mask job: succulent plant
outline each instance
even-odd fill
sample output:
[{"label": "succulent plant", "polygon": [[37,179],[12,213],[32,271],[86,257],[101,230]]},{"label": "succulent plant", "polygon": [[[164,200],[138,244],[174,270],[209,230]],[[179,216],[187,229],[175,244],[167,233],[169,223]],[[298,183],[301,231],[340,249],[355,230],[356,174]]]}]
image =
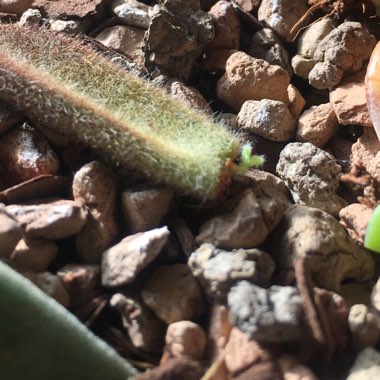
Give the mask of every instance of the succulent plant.
[{"label": "succulent plant", "polygon": [[374,210],[372,213],[366,229],[366,232],[364,242],[364,246],[369,249],[375,252],[380,253],[380,205],[378,205]]},{"label": "succulent plant", "polygon": [[225,165],[239,155],[240,147],[238,138],[226,129],[214,123],[204,115],[169,97],[163,91],[132,75],[76,38],[49,31],[4,24],[0,26],[0,98],[23,110],[36,125],[46,128],[73,141],[79,141],[89,147],[104,161],[137,170],[160,182],[164,182],[181,191],[188,192],[207,198],[212,198],[220,192],[233,173],[235,166]]},{"label": "succulent plant", "polygon": [[108,345],[93,334],[66,309],[44,293],[31,282],[0,260],[0,378],[10,380],[30,379],[47,380],[82,380],[86,379],[97,380],[125,380],[137,374],[137,371],[122,358]]}]

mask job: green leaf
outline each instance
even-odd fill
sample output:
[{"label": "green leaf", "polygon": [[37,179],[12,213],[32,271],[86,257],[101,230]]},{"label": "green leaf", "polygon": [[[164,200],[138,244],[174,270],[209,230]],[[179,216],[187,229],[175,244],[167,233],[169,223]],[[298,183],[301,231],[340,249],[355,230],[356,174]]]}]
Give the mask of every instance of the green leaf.
[{"label": "green leaf", "polygon": [[365,236],[364,242],[364,246],[369,249],[378,253],[380,253],[380,205],[378,205],[373,212],[368,223]]}]

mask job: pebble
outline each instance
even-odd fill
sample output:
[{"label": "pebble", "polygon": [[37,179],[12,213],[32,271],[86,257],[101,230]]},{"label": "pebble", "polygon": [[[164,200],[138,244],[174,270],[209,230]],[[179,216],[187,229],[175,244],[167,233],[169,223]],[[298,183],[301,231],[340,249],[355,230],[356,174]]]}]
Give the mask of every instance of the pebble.
[{"label": "pebble", "polygon": [[250,100],[257,100],[268,99],[281,101],[287,105],[289,102],[287,88],[290,81],[288,73],[279,66],[272,65],[261,59],[254,58],[243,52],[239,51],[231,55],[226,62],[226,69],[225,73],[219,80],[217,84],[217,97],[226,104],[233,108],[237,113],[245,101]]},{"label": "pebble", "polygon": [[73,19],[69,20],[57,19],[50,19],[49,22],[51,30],[58,32],[63,32],[69,34],[77,34],[84,33],[87,31],[89,24],[84,20],[79,20]]},{"label": "pebble", "polygon": [[33,130],[25,129],[18,129],[7,133],[0,139],[0,159],[10,180],[11,184],[19,183],[41,175],[50,174],[57,174],[60,163],[57,156],[46,139],[40,134]]},{"label": "pebble", "polygon": [[374,273],[374,262],[372,256],[365,250],[357,245],[348,235],[344,229],[334,217],[322,210],[306,206],[294,205],[289,207],[285,213],[284,217],[272,238],[273,243],[270,256],[275,260],[278,270],[293,268],[293,264],[298,257],[305,257],[310,263],[309,268],[317,287],[340,292],[342,283],[346,280],[353,282],[369,281]]},{"label": "pebble", "polygon": [[294,86],[290,84],[287,89],[289,100],[288,108],[294,119],[297,120],[299,119],[300,115],[303,110],[305,106],[306,102],[299,90]]},{"label": "pebble", "polygon": [[240,27],[240,22],[237,13],[235,12],[233,4],[228,1],[222,0],[212,6],[208,13],[211,17],[215,30],[214,38],[209,43],[205,45],[205,51],[208,51],[220,49],[239,49]]},{"label": "pebble", "polygon": [[75,241],[77,253],[85,263],[94,264],[99,264],[103,252],[115,238],[118,232],[119,227],[116,218],[116,205],[118,201],[118,181],[114,172],[99,161],[92,161],[81,167],[74,175],[72,186],[73,197],[75,201],[83,205],[88,212],[87,222],[84,227],[76,236],[76,241]]},{"label": "pebble", "polygon": [[368,206],[368,205],[356,203],[353,203],[341,209],[339,213],[340,222],[346,230],[351,237],[358,245],[363,246],[367,225],[370,217],[374,209]]},{"label": "pebble", "polygon": [[6,259],[10,258],[13,251],[21,239],[23,235],[23,231],[20,225],[16,219],[6,212],[3,204],[0,204],[0,258]]},{"label": "pebble", "polygon": [[21,225],[25,233],[29,237],[36,237],[45,238],[51,240],[56,240],[63,239],[69,236],[77,234],[83,227],[86,222],[87,212],[80,203],[69,200],[47,200],[39,200],[40,203],[24,205],[13,204],[6,207],[6,211]]},{"label": "pebble", "polygon": [[322,149],[335,134],[338,128],[338,120],[331,103],[325,103],[317,106],[313,106],[302,113],[299,119],[296,136],[296,140],[302,142],[308,142]]},{"label": "pebble", "polygon": [[168,326],[165,338],[166,348],[173,357],[192,359],[198,361],[202,359],[206,350],[207,338],[205,332],[199,325],[191,321],[179,321],[173,323]]},{"label": "pebble", "polygon": [[35,25],[39,25],[42,21],[42,16],[41,12],[37,9],[32,9],[30,8],[25,11],[21,16],[18,24],[21,26]]},{"label": "pebble", "polygon": [[145,232],[143,232],[128,236],[123,239],[118,243],[105,251],[103,254],[101,266],[101,277],[102,285],[106,287],[118,287],[133,282],[141,271],[157,257],[168,240],[169,232],[166,226],[155,229]]},{"label": "pebble", "polygon": [[57,275],[63,284],[70,297],[70,308],[75,310],[89,303],[100,291],[100,269],[98,265],[82,264],[68,264],[57,270]]},{"label": "pebble", "polygon": [[225,361],[228,370],[233,376],[255,364],[265,361],[271,360],[271,356],[269,352],[264,349],[257,341],[251,339],[243,332],[237,328],[233,327],[230,334],[228,342],[225,349]]},{"label": "pebble", "polygon": [[251,38],[248,53],[250,55],[253,57],[265,60],[272,65],[276,65],[280,66],[287,71],[291,78],[293,71],[290,64],[289,55],[287,51],[284,47],[281,41],[273,30],[269,28],[263,28],[254,34]]},{"label": "pebble", "polygon": [[238,114],[238,126],[244,131],[257,134],[258,135],[272,141],[285,142],[291,140],[295,133],[296,129],[296,122],[287,107],[283,102],[269,99],[264,99],[259,101],[249,100],[244,102]]},{"label": "pebble", "polygon": [[0,12],[20,15],[28,9],[32,4],[34,0],[2,0],[0,6]]},{"label": "pebble", "polygon": [[200,317],[204,310],[205,306],[201,288],[192,274],[188,266],[184,264],[175,264],[171,265],[162,265],[155,270],[141,292],[141,296],[146,305],[150,307],[161,320],[168,324],[184,320],[194,320]]},{"label": "pebble", "polygon": [[121,293],[115,293],[110,300],[110,306],[117,310],[121,317],[124,329],[126,330],[133,346],[146,352],[156,354],[160,352],[164,344],[164,324],[154,315],[152,311],[143,304],[139,299],[132,297],[128,297]]},{"label": "pebble", "polygon": [[167,213],[174,195],[173,190],[162,187],[140,187],[129,188],[121,193],[121,206],[125,225],[131,233],[143,232],[158,227]]},{"label": "pebble", "polygon": [[248,250],[240,249],[229,251],[218,249],[211,244],[205,243],[192,253],[189,259],[188,264],[192,271],[195,277],[199,279],[208,293],[218,298],[224,299],[234,282],[240,280],[246,280],[261,286],[268,286],[270,280],[275,268],[273,261],[267,253],[258,249],[252,249]]},{"label": "pebble", "polygon": [[29,238],[25,237],[19,241],[11,255],[10,260],[19,269],[28,271],[39,272],[47,271],[50,264],[56,257],[58,253],[58,246],[53,242],[49,240],[40,238]]},{"label": "pebble", "polygon": [[373,307],[377,312],[378,313],[380,313],[380,276],[372,290],[371,295],[371,304]]},{"label": "pebble", "polygon": [[347,380],[375,380],[380,378],[380,352],[372,348],[369,347],[362,350],[358,353],[354,362],[350,370],[348,375]]},{"label": "pebble", "polygon": [[246,281],[240,281],[230,289],[228,296],[228,305],[231,322],[251,339],[266,342],[281,342],[290,341],[298,338],[302,334],[301,323],[304,317],[304,313],[301,298],[296,288],[288,286],[280,286],[274,285],[267,289],[259,287]]},{"label": "pebble", "polygon": [[196,238],[198,243],[203,243],[207,242],[213,244],[217,247],[226,249],[245,248],[251,248],[256,247],[264,241],[269,232],[264,220],[260,206],[256,196],[253,190],[247,189],[231,201],[236,205],[232,211],[228,213],[213,217],[202,224],[199,229],[199,233]]},{"label": "pebble", "polygon": [[282,354],[277,361],[281,369],[283,376],[283,380],[318,380],[317,376],[307,367],[303,364],[294,356],[287,354]]},{"label": "pebble", "polygon": [[330,93],[330,101],[336,115],[340,124],[345,125],[360,125],[364,127],[371,127],[372,123],[369,116],[366,99],[365,82],[364,83],[365,71],[361,71],[355,75],[346,78],[335,88]]},{"label": "pebble", "polygon": [[235,0],[235,3],[241,7],[244,11],[249,13],[250,12],[257,10],[260,4],[260,1],[262,0]]},{"label": "pebble", "polygon": [[152,8],[141,2],[134,0],[114,0],[111,4],[111,9],[114,15],[124,24],[129,26],[133,26],[144,29],[148,29],[150,21],[150,15]]},{"label": "pebble", "polygon": [[375,315],[370,311],[366,305],[360,304],[356,304],[351,307],[348,317],[348,322],[351,334],[352,342],[354,349],[358,350],[362,349],[366,347],[370,347],[375,346],[379,339],[380,333],[380,327],[377,319]]},{"label": "pebble", "polygon": [[293,36],[290,32],[291,29],[307,10],[308,9],[306,0],[262,0],[258,12],[258,20],[260,21],[265,25],[272,29],[281,37],[291,43]]},{"label": "pebble", "polygon": [[96,36],[96,40],[98,41],[107,47],[116,50],[124,55],[133,62],[134,62],[140,66],[142,66],[144,61],[142,47],[143,42],[145,33],[144,29],[132,26],[120,25],[110,27],[106,28]]},{"label": "pebble", "polygon": [[271,361],[266,361],[268,362],[259,363],[250,367],[244,371],[236,375],[232,380],[252,380],[250,379],[259,380],[283,380],[283,377],[279,368],[275,363]]},{"label": "pebble", "polygon": [[304,143],[297,142],[287,144],[281,153],[276,168],[278,174],[285,182],[291,193],[295,203],[318,208],[331,214],[337,216],[341,208],[346,207],[346,201],[336,194],[339,184],[339,180],[338,176],[342,170],[340,166],[336,163],[335,159],[332,155],[310,143]]}]

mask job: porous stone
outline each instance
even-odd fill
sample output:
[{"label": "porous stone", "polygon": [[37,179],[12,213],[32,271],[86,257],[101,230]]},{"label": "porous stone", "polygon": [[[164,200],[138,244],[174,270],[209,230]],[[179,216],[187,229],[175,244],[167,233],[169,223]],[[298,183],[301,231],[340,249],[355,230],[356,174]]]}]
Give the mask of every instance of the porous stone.
[{"label": "porous stone", "polygon": [[365,61],[368,60],[376,43],[376,39],[358,22],[346,21],[333,30],[326,36],[320,42],[314,52],[313,57],[316,64],[309,74],[309,83],[313,86],[319,89],[331,88],[337,85],[341,81],[344,72],[353,73],[357,72],[361,70]]},{"label": "porous stone", "polygon": [[245,101],[238,114],[238,124],[241,129],[261,136],[269,140],[282,142],[289,141],[294,136],[296,128],[296,122],[286,106],[283,102],[268,99],[264,99],[259,101],[251,100]]},{"label": "porous stone", "polygon": [[143,232],[128,236],[104,252],[101,265],[101,275],[102,285],[108,287],[115,287],[124,285],[133,282],[139,273],[157,257],[166,243],[169,235],[168,227],[164,227],[155,229],[145,232]]},{"label": "porous stone", "polygon": [[358,139],[352,146],[352,165],[356,165],[359,167],[364,167],[367,172],[378,182],[380,182],[380,143],[373,128],[364,128],[363,133]]},{"label": "porous stone", "polygon": [[273,261],[267,253],[258,249],[253,249],[249,250],[239,249],[228,251],[218,249],[211,244],[205,243],[192,253],[189,259],[188,264],[192,271],[194,276],[198,278],[208,292],[215,297],[224,299],[233,283],[238,280],[246,280],[261,286],[267,286],[275,268]]},{"label": "porous stone", "polygon": [[208,242],[213,244],[217,247],[226,249],[243,248],[252,248],[257,246],[264,241],[269,232],[264,220],[260,206],[256,196],[252,190],[248,189],[234,198],[232,202],[236,204],[231,212],[214,217],[206,221],[200,226],[199,233],[196,238],[197,242],[202,243]]},{"label": "porous stone", "polygon": [[164,332],[165,326],[153,313],[150,309],[145,306],[139,299],[132,297],[128,297],[121,293],[115,293],[110,300],[110,305],[117,310],[121,317],[124,329],[126,330],[134,347],[149,353],[158,353],[162,349],[164,342]]},{"label": "porous stone", "polygon": [[360,304],[356,304],[351,307],[348,318],[348,322],[351,334],[352,342],[355,349],[359,350],[368,347],[375,346],[379,338],[380,334],[380,328],[376,316],[370,311],[366,305]]},{"label": "porous stone", "polygon": [[301,298],[296,288],[288,286],[280,286],[274,285],[267,289],[261,288],[246,281],[240,281],[232,287],[228,295],[228,305],[230,318],[233,324],[246,334],[250,339],[267,342],[282,342],[297,339],[302,333],[301,324],[304,314]]},{"label": "porous stone", "polygon": [[48,174],[56,174],[60,164],[57,156],[46,139],[36,131],[27,129],[18,129],[7,133],[0,139],[0,160],[5,170],[8,181],[12,184],[16,184],[41,175]]},{"label": "porous stone", "polygon": [[171,324],[168,327],[165,338],[166,348],[172,356],[180,358],[186,358],[196,360],[201,360],[205,352],[207,341],[206,335],[203,329],[197,324],[191,321],[179,321]]},{"label": "porous stone", "polygon": [[230,334],[228,342],[225,349],[225,361],[229,372],[234,375],[251,366],[271,359],[270,353],[261,347],[257,341],[250,339],[247,335],[237,328],[233,327]]},{"label": "porous stone", "polygon": [[34,204],[20,205],[13,204],[6,207],[6,211],[21,225],[25,233],[29,237],[38,237],[53,240],[59,240],[78,233],[84,225],[87,217],[87,213],[83,206],[77,202],[69,200],[50,200],[46,199]]},{"label": "porous stone", "polygon": [[372,123],[370,119],[367,106],[365,84],[364,80],[365,76],[365,71],[362,71],[357,74],[346,78],[335,88],[330,93],[330,102],[332,106],[340,124],[345,125],[360,125],[366,127],[371,127]]},{"label": "porous stone", "polygon": [[168,324],[184,320],[193,320],[202,315],[205,307],[203,298],[200,286],[192,274],[188,266],[184,264],[175,264],[171,265],[162,265],[155,270],[141,292],[141,296],[146,305],[150,307],[161,320]]},{"label": "porous stone", "polygon": [[34,0],[2,0],[0,6],[0,12],[7,13],[11,13],[15,14],[20,15],[28,9],[32,4]]},{"label": "porous stone", "polygon": [[70,297],[70,308],[75,310],[89,303],[100,291],[100,269],[98,265],[82,264],[67,264],[58,270],[57,275],[63,284]]},{"label": "porous stone", "polygon": [[134,0],[114,0],[111,4],[111,9],[114,15],[124,24],[129,26],[133,26],[145,29],[149,28],[150,18],[150,13],[152,12],[152,8],[141,2]]},{"label": "porous stone", "polygon": [[211,17],[215,30],[214,38],[209,43],[205,45],[205,51],[220,49],[239,49],[240,27],[240,22],[238,16],[235,11],[232,2],[221,0],[212,6],[208,13]]},{"label": "porous stone", "polygon": [[336,194],[339,184],[338,176],[341,172],[341,168],[336,162],[334,157],[330,154],[318,148],[314,144],[297,142],[287,144],[281,153],[276,169],[278,174],[285,182],[291,193],[295,203],[318,208],[337,216],[341,208],[346,206],[346,201]]},{"label": "porous stone", "polygon": [[374,380],[380,378],[380,352],[372,348],[369,347],[362,350],[358,353],[352,366],[349,371],[349,376],[348,374],[347,380]]},{"label": "porous stone", "polygon": [[0,257],[4,259],[9,259],[14,249],[22,238],[23,234],[23,231],[20,225],[11,215],[6,212],[3,204],[0,204]]},{"label": "porous stone", "polygon": [[291,29],[307,10],[308,9],[306,0],[262,0],[261,4],[258,10],[258,20],[262,22],[265,25],[272,29],[283,38],[291,42],[293,37],[293,36],[290,32]]},{"label": "porous stone", "polygon": [[298,120],[301,113],[305,106],[306,102],[301,93],[296,87],[291,84],[287,88],[289,100],[288,108],[290,112],[295,120]]},{"label": "porous stone", "polygon": [[87,222],[83,229],[77,234],[75,243],[77,252],[84,262],[92,264],[99,264],[101,259],[102,252],[107,248],[116,236],[118,232],[118,226],[116,218],[116,205],[118,193],[118,181],[114,172],[99,161],[93,161],[84,165],[75,173],[72,185],[72,189],[74,200],[87,208],[88,214]]},{"label": "porous stone", "polygon": [[288,72],[289,76],[291,76],[293,72],[289,61],[289,56],[287,51],[282,44],[281,41],[273,30],[269,28],[263,28],[254,34],[251,39],[248,54],[256,58],[262,59],[273,65],[277,65],[280,66]]},{"label": "porous stone", "polygon": [[271,254],[275,261],[278,269],[286,269],[293,268],[295,260],[300,257],[305,257],[316,285],[322,288],[339,292],[344,281],[348,279],[359,282],[371,280],[374,272],[374,262],[372,257],[369,253],[354,242],[335,218],[329,214],[319,209],[300,205],[293,205],[288,208],[280,224],[272,237],[273,244],[271,250]]},{"label": "porous stone", "polygon": [[162,4],[157,4],[153,9],[148,30],[145,36],[143,49],[144,51],[145,65],[150,72],[157,70],[185,81],[189,78],[194,63],[201,53],[204,44],[211,41],[214,36],[214,28],[211,17],[208,13],[204,12],[200,9],[200,4],[199,0],[189,0],[185,2],[181,1],[166,1]]},{"label": "porous stone", "polygon": [[256,100],[269,99],[281,101],[287,105],[289,102],[287,90],[290,80],[288,73],[279,66],[270,64],[263,60],[254,58],[243,52],[236,52],[229,57],[226,63],[226,72],[219,80],[217,84],[217,94],[218,98],[238,112],[245,101],[250,100]]},{"label": "porous stone", "polygon": [[340,222],[349,234],[354,241],[359,245],[363,245],[365,235],[368,222],[374,209],[365,204],[353,203],[341,209],[339,213]]},{"label": "porous stone", "polygon": [[12,253],[10,259],[13,264],[15,264],[18,269],[37,272],[47,271],[50,264],[56,257],[58,252],[58,246],[52,241],[45,239],[25,237],[19,241]]},{"label": "porous stone", "polygon": [[96,39],[104,45],[121,53],[129,59],[142,67],[144,61],[142,47],[143,42],[145,33],[144,29],[133,26],[117,25],[105,29],[96,36]]},{"label": "porous stone", "polygon": [[338,126],[338,120],[331,104],[329,102],[325,104],[321,104],[317,106],[313,106],[302,113],[299,119],[296,136],[297,141],[311,143],[319,148],[323,148],[327,143],[336,133]]},{"label": "porous stone", "polygon": [[121,198],[121,205],[125,224],[131,233],[143,232],[158,227],[167,213],[174,194],[171,189],[162,187],[140,187],[129,188],[123,192]]}]

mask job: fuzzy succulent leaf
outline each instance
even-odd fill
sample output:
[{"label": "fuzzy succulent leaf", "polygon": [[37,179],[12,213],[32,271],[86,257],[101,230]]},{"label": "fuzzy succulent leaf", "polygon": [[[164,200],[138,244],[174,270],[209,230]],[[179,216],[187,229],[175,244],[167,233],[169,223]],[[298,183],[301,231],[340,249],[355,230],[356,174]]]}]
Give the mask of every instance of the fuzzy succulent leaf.
[{"label": "fuzzy succulent leaf", "polygon": [[94,335],[70,313],[66,309],[44,293],[32,283],[0,260],[0,378],[10,380],[30,379],[47,380],[82,380],[86,379],[97,380],[126,380],[137,374],[136,370],[131,366],[103,341]]},{"label": "fuzzy succulent leaf", "polygon": [[364,242],[364,246],[369,249],[375,252],[380,253],[380,205],[375,208],[375,209],[371,215],[370,219],[367,226],[366,231]]},{"label": "fuzzy succulent leaf", "polygon": [[52,130],[74,141],[79,141],[89,147],[105,161],[138,170],[158,181],[167,183],[182,191],[189,192],[210,198],[217,194],[227,177],[232,175],[224,165],[229,160],[233,160],[239,154],[239,144],[237,138],[224,128],[211,122],[207,117],[170,98],[161,90],[130,74],[76,39],[46,30],[42,31],[13,25],[0,25],[0,98],[23,110],[36,124]]}]

